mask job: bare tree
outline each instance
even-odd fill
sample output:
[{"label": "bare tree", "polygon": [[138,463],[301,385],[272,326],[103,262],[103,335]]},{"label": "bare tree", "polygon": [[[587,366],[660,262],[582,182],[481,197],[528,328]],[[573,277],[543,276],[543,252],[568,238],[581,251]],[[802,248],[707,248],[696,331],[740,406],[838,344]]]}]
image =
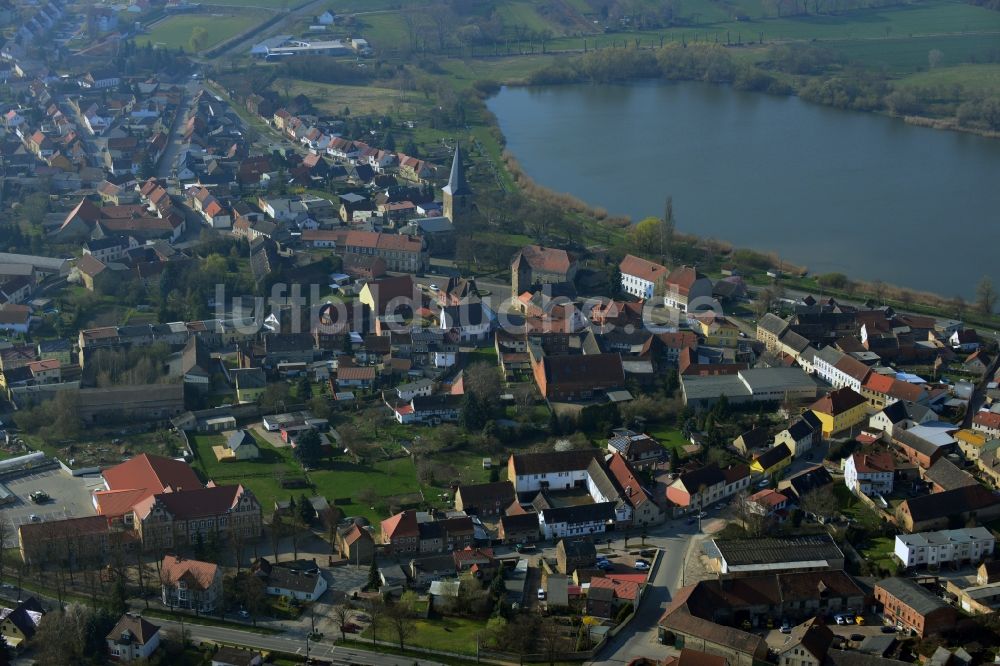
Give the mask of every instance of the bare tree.
[{"label": "bare tree", "polygon": [[802,495],[799,499],[800,506],[803,510],[816,516],[828,517],[834,515],[838,509],[838,502],[831,485],[818,488]]},{"label": "bare tree", "polygon": [[270,532],[272,551],[275,561],[278,562],[279,558],[279,549],[280,541],[283,535],[284,529],[284,522],[279,513],[275,512],[272,517]]},{"label": "bare tree", "polygon": [[0,519],[0,582],[3,581],[5,570],[5,559],[4,555],[9,546],[14,545],[11,539],[15,540],[13,527],[9,521],[5,519]]},{"label": "bare tree", "polygon": [[144,558],[141,548],[135,548],[135,565],[137,581],[139,587],[139,591],[144,601],[146,609],[149,609],[149,600],[148,602],[149,592],[148,586],[149,580],[149,573],[148,564]]},{"label": "bare tree", "polygon": [[333,620],[340,630],[342,640],[346,640],[346,630],[354,615],[354,610],[345,604],[341,604],[334,607],[331,612]]},{"label": "bare tree", "polygon": [[976,306],[981,314],[989,316],[993,313],[998,298],[996,289],[992,281],[988,276],[984,276],[977,286],[976,293]]},{"label": "bare tree", "polygon": [[384,603],[380,596],[373,596],[368,601],[366,605],[366,610],[370,618],[370,623],[373,645],[376,645],[376,634],[380,624],[383,622],[386,608]]},{"label": "bare tree", "polygon": [[413,605],[405,599],[405,594],[404,598],[388,606],[386,615],[389,625],[396,637],[399,644],[400,650],[405,650],[405,641],[414,633],[416,626],[413,617]]},{"label": "bare tree", "polygon": [[749,500],[749,494],[746,490],[736,494],[735,503],[736,514],[742,523],[747,536],[756,537],[761,536],[764,530],[766,519],[762,511],[758,510],[757,506]]},{"label": "bare tree", "polygon": [[242,570],[243,552],[246,544],[245,533],[239,526],[230,521],[227,527],[226,537],[228,546],[233,558],[236,569],[236,575],[239,576]]},{"label": "bare tree", "polygon": [[265,593],[265,588],[263,583],[257,575],[249,574],[243,578],[240,592],[244,607],[250,615],[253,625],[256,626],[257,617],[262,607]]}]

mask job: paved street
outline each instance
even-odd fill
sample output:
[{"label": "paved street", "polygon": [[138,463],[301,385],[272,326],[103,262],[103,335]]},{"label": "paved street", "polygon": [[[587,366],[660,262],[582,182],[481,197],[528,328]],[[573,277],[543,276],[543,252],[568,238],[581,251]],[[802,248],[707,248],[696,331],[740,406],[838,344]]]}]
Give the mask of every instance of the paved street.
[{"label": "paved street", "polygon": [[[587,664],[601,665],[624,664],[638,657],[648,657],[660,660],[677,651],[658,642],[657,623],[672,598],[673,593],[684,584],[683,578],[686,561],[699,533],[696,525],[689,525],[682,519],[668,522],[650,531],[646,539],[646,547],[655,547],[661,549],[661,554],[650,577],[651,585],[641,602],[636,615],[626,628],[610,641],[601,652],[600,657]],[[707,518],[703,524],[703,533],[712,533],[724,527],[724,521],[717,518]],[[639,545],[634,537],[629,544]]]},{"label": "paved street", "polygon": [[200,84],[192,80],[186,86],[172,127],[168,139],[167,145],[156,169],[156,177],[162,179],[168,179],[172,174],[175,166],[175,162],[183,145],[181,133],[186,119],[191,110],[194,98],[200,88]]},{"label": "paved street", "polygon": [[[306,638],[304,634],[296,635],[265,635],[223,627],[212,627],[185,623],[184,628],[192,641],[196,643],[203,641],[304,655],[306,654]],[[308,654],[312,657],[330,660],[338,664],[369,664],[373,666],[440,666],[439,662],[407,656],[399,656],[376,653],[350,647],[336,646],[325,640],[319,643],[309,642]],[[181,630],[181,623],[153,618],[152,621],[177,635]]]}]

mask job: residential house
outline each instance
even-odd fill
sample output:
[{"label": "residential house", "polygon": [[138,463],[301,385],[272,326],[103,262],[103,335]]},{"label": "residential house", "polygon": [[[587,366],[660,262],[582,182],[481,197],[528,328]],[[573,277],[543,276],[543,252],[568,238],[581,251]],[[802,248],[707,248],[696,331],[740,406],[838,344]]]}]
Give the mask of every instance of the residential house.
[{"label": "residential house", "polygon": [[591,536],[604,533],[609,525],[613,524],[616,519],[616,503],[608,501],[589,504],[542,509],[539,513],[539,520],[540,528],[544,538],[551,539],[573,537]]},{"label": "residential house", "polygon": [[558,573],[572,575],[577,569],[594,567],[596,563],[596,549],[593,541],[581,539],[564,539],[559,541],[556,547],[556,559]]},{"label": "residential house", "polygon": [[455,491],[455,510],[482,517],[493,517],[501,515],[511,504],[516,498],[513,484],[509,481],[500,481],[490,483],[462,485]]},{"label": "residential house", "polygon": [[766,488],[750,495],[747,499],[749,510],[768,518],[781,515],[788,507],[789,498],[784,494],[769,488]]},{"label": "residential house", "polygon": [[892,494],[896,467],[894,457],[888,451],[874,454],[854,453],[846,459],[844,466],[844,483],[854,494],[862,494],[870,496],[876,494],[885,495]]},{"label": "residential house", "polygon": [[692,267],[682,266],[672,270],[664,281],[664,304],[668,307],[676,308],[683,312],[693,312],[705,308],[710,307],[713,302],[712,295],[712,284],[711,280]]},{"label": "residential house", "polygon": [[774,437],[773,445],[783,444],[787,446],[792,454],[793,458],[798,458],[811,451],[813,447],[820,443],[822,432],[822,422],[810,411],[806,411],[783,430]]},{"label": "residential house", "polygon": [[664,282],[668,274],[667,268],[661,265],[627,253],[618,268],[621,276],[621,290],[639,299],[650,300],[656,295],[663,296]]},{"label": "residential house", "polygon": [[908,532],[916,532],[947,528],[954,520],[963,524],[974,518],[978,523],[987,523],[1000,517],[1000,497],[978,484],[957,488],[953,490],[905,499],[895,510],[895,520],[898,526]]},{"label": "residential house", "polygon": [[664,458],[666,449],[652,437],[644,433],[640,434],[626,428],[619,428],[614,430],[607,443],[607,450],[609,454],[618,453],[635,469],[645,469],[653,466]]},{"label": "residential house", "polygon": [[346,559],[350,563],[358,565],[366,565],[371,563],[375,556],[376,546],[370,531],[353,521],[346,529],[337,531],[337,546],[342,558]]},{"label": "residential house", "polygon": [[924,470],[928,469],[940,459],[955,448],[955,442],[945,429],[923,426],[906,429],[896,425],[891,432],[891,441],[895,448],[911,463],[919,465]]},{"label": "residential house", "polygon": [[791,452],[786,445],[782,443],[777,445],[758,455],[754,456],[750,465],[750,473],[763,475],[772,478],[778,477],[784,469],[790,465],[793,459]]},{"label": "residential house", "polygon": [[164,557],[160,566],[161,600],[167,607],[193,610],[203,613],[212,613],[218,604],[223,602],[222,591],[222,570],[217,564],[195,560],[185,559],[175,555],[169,555]]},{"label": "residential house", "polygon": [[32,595],[12,607],[3,607],[0,611],[0,635],[8,647],[20,651],[35,634],[44,612],[38,600]]},{"label": "residential house", "polygon": [[955,609],[911,579],[901,578],[888,578],[876,583],[874,595],[876,601],[884,607],[883,614],[886,622],[904,630],[912,631],[922,638],[935,633],[946,632],[955,626],[958,615]]},{"label": "residential house", "polygon": [[956,565],[967,563],[975,564],[993,555],[995,544],[995,536],[985,527],[959,529],[896,535],[893,555],[906,567],[926,567],[936,568],[944,564]]},{"label": "residential house", "polygon": [[721,470],[714,462],[702,467],[679,474],[666,490],[666,499],[674,505],[675,511],[699,510],[732,496],[750,486],[750,471],[746,465],[737,465]]},{"label": "residential house", "polygon": [[536,285],[572,285],[576,275],[578,265],[576,259],[564,250],[534,245],[528,245],[521,248],[511,262],[512,286],[512,298],[516,298]]},{"label": "residential house", "polygon": [[125,613],[106,637],[108,653],[113,660],[123,662],[129,662],[149,659],[159,646],[161,638],[158,626],[153,624],[139,616]]},{"label": "residential house", "polygon": [[262,368],[242,368],[228,370],[231,379],[236,390],[237,402],[241,404],[256,402],[266,390],[267,385],[266,376]]},{"label": "residential house", "polygon": [[781,646],[777,648],[777,665],[782,666],[823,666],[827,661],[828,652],[833,642],[834,634],[819,618],[812,618],[803,623],[792,628],[785,638]]},{"label": "residential house", "polygon": [[539,520],[538,515],[534,510],[516,513],[508,513],[500,517],[499,537],[505,544],[533,543],[539,539]]},{"label": "residential house", "polygon": [[620,454],[616,452],[610,456],[606,463],[607,471],[617,484],[622,500],[631,507],[631,522],[633,526],[641,526],[659,523],[664,519],[664,514],[660,506],[654,499],[653,495],[644,485],[629,462]]},{"label": "residential house", "polygon": [[972,429],[976,431],[981,432],[992,439],[1000,438],[1000,412],[983,410],[979,410],[973,417],[972,422]]},{"label": "residential house", "polygon": [[315,560],[298,560],[271,564],[266,558],[260,558],[251,566],[251,573],[259,578],[264,585],[267,594],[302,601],[317,601],[328,588],[328,584]]},{"label": "residential house", "polygon": [[239,429],[226,434],[226,440],[224,445],[212,447],[219,462],[230,461],[238,461],[255,460],[260,457],[260,451],[255,437],[247,429]]},{"label": "residential house", "polygon": [[866,410],[867,401],[861,394],[847,386],[832,391],[818,400],[810,406],[810,410],[821,423],[822,437],[828,438],[836,434],[853,427],[867,418],[868,414]]},{"label": "residential house", "polygon": [[398,405],[388,405],[393,411],[394,418],[401,424],[409,424],[420,423],[436,425],[445,422],[458,422],[463,399],[462,395],[448,394],[436,394],[428,396],[415,396],[409,402]]},{"label": "residential house", "polygon": [[263,657],[260,653],[249,650],[226,646],[221,647],[212,655],[211,666],[262,666],[263,662]]}]

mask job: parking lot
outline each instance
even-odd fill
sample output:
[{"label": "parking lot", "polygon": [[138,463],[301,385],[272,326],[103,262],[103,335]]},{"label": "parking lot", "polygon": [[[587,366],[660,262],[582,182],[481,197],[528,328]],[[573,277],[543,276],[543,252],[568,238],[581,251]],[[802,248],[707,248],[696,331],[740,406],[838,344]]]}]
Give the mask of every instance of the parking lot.
[{"label": "parking lot", "polygon": [[[72,517],[92,516],[94,512],[90,491],[103,488],[103,481],[99,475],[91,475],[75,477],[59,469],[45,471],[28,474],[7,480],[3,483],[15,496],[14,502],[0,508],[0,517],[8,521],[15,527],[31,521],[31,515],[37,516],[38,521],[49,521]],[[29,495],[39,490],[49,495],[49,500],[36,504],[30,500]]]}]

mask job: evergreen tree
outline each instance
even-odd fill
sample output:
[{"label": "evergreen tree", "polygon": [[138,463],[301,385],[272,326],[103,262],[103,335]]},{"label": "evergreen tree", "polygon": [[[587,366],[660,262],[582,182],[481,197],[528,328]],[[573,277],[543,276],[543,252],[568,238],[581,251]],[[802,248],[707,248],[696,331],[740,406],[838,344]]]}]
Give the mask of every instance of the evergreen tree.
[{"label": "evergreen tree", "polygon": [[370,566],[366,588],[370,590],[378,590],[381,585],[381,581],[378,568],[375,560],[373,559]]},{"label": "evergreen tree", "polygon": [[322,444],[320,440],[319,435],[315,430],[310,430],[299,437],[294,452],[295,456],[304,467],[313,467],[318,464],[322,456]]},{"label": "evergreen tree", "polygon": [[302,521],[303,525],[310,525],[316,517],[316,512],[313,506],[304,493],[300,495],[299,506],[299,515]]},{"label": "evergreen tree", "polygon": [[297,396],[300,401],[306,401],[312,397],[312,386],[308,378],[308,375],[305,374],[300,376],[297,382]]}]

